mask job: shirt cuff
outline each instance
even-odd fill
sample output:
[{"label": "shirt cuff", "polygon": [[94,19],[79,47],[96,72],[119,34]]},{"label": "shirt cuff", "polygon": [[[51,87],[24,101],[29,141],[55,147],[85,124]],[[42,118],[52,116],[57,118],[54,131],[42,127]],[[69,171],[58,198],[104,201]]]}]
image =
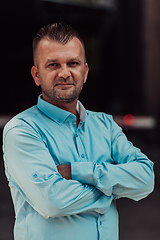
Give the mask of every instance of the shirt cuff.
[{"label": "shirt cuff", "polygon": [[83,183],[91,185],[95,185],[95,180],[93,179],[93,175],[94,163],[92,162],[73,162],[75,163],[71,163],[71,170],[72,178],[73,180],[77,180]]}]

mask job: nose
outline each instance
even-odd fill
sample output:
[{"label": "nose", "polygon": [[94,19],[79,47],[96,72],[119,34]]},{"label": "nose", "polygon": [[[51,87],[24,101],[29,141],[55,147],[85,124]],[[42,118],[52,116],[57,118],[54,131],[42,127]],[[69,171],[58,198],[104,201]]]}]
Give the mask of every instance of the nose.
[{"label": "nose", "polygon": [[71,76],[70,69],[69,70],[68,66],[64,65],[60,67],[62,68],[59,69],[59,73],[58,74],[59,78],[67,79],[67,78]]}]

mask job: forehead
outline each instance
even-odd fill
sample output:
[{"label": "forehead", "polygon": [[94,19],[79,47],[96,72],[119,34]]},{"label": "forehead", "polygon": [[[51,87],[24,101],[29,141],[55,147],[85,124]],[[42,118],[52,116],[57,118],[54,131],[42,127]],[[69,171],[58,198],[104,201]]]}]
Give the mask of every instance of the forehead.
[{"label": "forehead", "polygon": [[69,58],[69,57],[73,58],[78,56],[79,58],[84,59],[84,49],[82,44],[79,40],[79,39],[75,37],[67,43],[66,44],[62,44],[56,41],[54,41],[46,39],[42,39],[39,44],[37,50],[37,56],[38,60],[45,60],[46,58],[55,59],[62,59]]}]

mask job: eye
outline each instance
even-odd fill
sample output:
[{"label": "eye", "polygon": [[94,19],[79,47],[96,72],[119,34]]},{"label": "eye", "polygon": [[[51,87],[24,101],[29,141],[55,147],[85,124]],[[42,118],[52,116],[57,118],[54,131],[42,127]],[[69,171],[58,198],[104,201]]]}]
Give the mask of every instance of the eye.
[{"label": "eye", "polygon": [[51,63],[47,66],[50,67],[58,67],[58,64],[56,63]]},{"label": "eye", "polygon": [[67,65],[71,66],[75,67],[75,66],[79,65],[79,62],[74,61],[72,62],[71,62]]}]

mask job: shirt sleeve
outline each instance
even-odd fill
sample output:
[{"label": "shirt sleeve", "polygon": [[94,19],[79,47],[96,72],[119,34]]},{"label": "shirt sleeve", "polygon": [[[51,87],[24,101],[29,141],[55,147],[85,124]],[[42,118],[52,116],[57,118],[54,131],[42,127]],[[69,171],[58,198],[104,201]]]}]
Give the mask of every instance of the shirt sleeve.
[{"label": "shirt sleeve", "polygon": [[51,155],[42,138],[32,127],[27,125],[24,126],[15,127],[9,130],[4,131],[4,141],[3,145],[4,157],[8,178],[12,185],[17,188],[26,201],[38,212],[45,218],[52,217],[66,216],[69,215],[76,214],[87,211],[94,211],[103,214],[107,211],[112,201],[113,196],[109,197],[105,196],[103,193],[92,186],[87,185],[75,180],[64,180],[59,173]]},{"label": "shirt sleeve", "polygon": [[131,142],[129,142],[119,126],[112,120],[111,143],[111,158],[113,159],[114,165],[106,161],[100,164],[96,164],[96,159],[92,162],[87,162],[73,163],[71,171],[72,171],[72,178],[81,181],[81,182],[90,184],[94,186],[108,196],[114,195],[115,198],[127,197],[137,201],[145,197],[153,191],[154,185],[154,180],[153,163],[137,148],[133,146]]}]

